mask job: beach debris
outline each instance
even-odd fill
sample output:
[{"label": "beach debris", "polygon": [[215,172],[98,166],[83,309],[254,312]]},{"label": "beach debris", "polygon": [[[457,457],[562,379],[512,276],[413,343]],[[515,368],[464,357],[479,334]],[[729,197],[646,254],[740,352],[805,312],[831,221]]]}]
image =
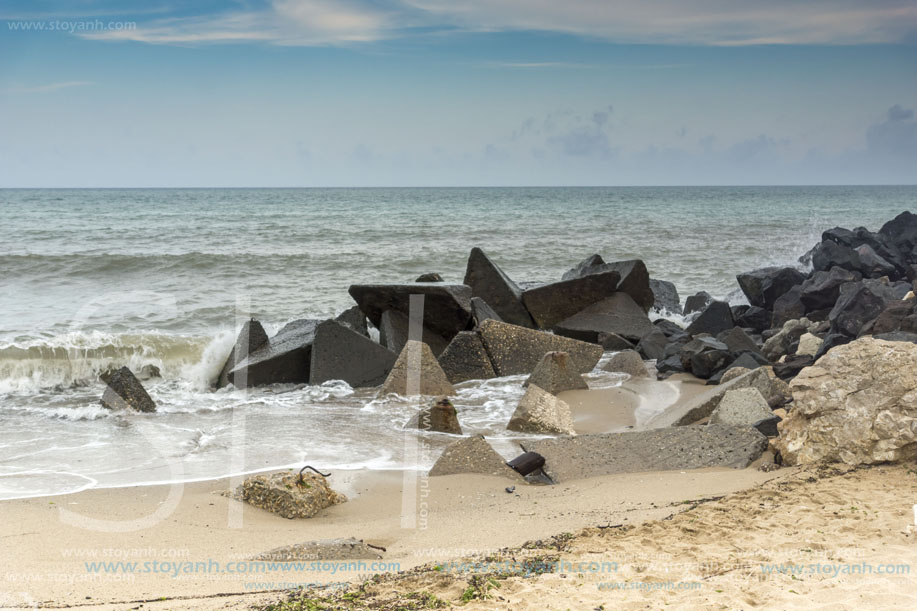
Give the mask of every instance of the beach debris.
[{"label": "beach debris", "polygon": [[479,334],[472,331],[463,331],[456,335],[438,358],[439,363],[450,382],[455,384],[474,379],[482,380],[497,377],[496,373]]},{"label": "beach debris", "polygon": [[422,409],[412,417],[404,427],[408,429],[416,429],[429,432],[436,432],[462,435],[462,430],[457,417],[457,412],[454,406],[447,397],[439,397],[433,401],[432,405]]},{"label": "beach debris", "polygon": [[802,284],[806,279],[805,275],[794,267],[766,267],[744,273],[740,273],[736,277],[739,286],[746,297],[750,305],[772,310],[777,299],[795,286]]},{"label": "beach debris", "polygon": [[507,430],[526,433],[556,434],[565,435],[575,435],[572,416],[569,406],[563,401],[532,383],[527,389],[507,425]]},{"label": "beach debris", "polygon": [[588,389],[588,386],[582,375],[569,367],[569,355],[565,352],[553,351],[545,354],[530,376],[524,382],[524,386],[534,385],[554,395],[566,390]]},{"label": "beach debris", "polygon": [[607,271],[569,280],[550,283],[526,290],[522,293],[522,301],[538,328],[543,329],[550,329],[559,323],[588,307],[614,294],[621,278],[619,271]]},{"label": "beach debris", "polygon": [[523,479],[516,471],[506,465],[505,460],[490,445],[482,435],[474,435],[455,442],[446,447],[429,472],[429,476],[438,476],[469,473],[504,477],[519,481]]},{"label": "beach debris", "polygon": [[345,496],[332,490],[323,475],[316,473],[295,473],[289,471],[250,476],[233,492],[232,497],[259,508],[264,509],[288,519],[313,517],[322,509],[347,501]]},{"label": "beach debris", "polygon": [[[394,310],[387,310],[381,314],[379,326],[379,343],[397,354],[401,353],[409,338],[409,330],[410,324],[407,314]],[[448,341],[425,327],[421,327],[422,335],[422,341],[429,346],[435,356],[439,356],[448,345]]]},{"label": "beach debris", "polygon": [[358,306],[355,305],[345,310],[333,320],[343,324],[362,335],[369,337],[368,327],[366,318]]},{"label": "beach debris", "polygon": [[416,278],[415,282],[421,283],[436,282],[444,282],[442,277],[439,273],[431,272],[429,273],[425,273]]},{"label": "beach debris", "polygon": [[113,410],[131,409],[142,412],[156,412],[156,405],[143,386],[127,366],[105,372],[100,376],[106,386],[101,399],[101,403],[105,408]]},{"label": "beach debris", "polygon": [[376,386],[383,382],[391,370],[397,358],[397,354],[353,330],[348,326],[331,320],[327,320],[316,326],[311,354],[309,384],[317,385],[332,380],[343,380],[353,388]]},{"label": "beach debris", "polygon": [[723,301],[712,301],[700,314],[685,330],[689,335],[697,335],[702,333],[706,333],[715,336],[721,332],[730,330],[735,324],[729,304]]},{"label": "beach debris", "polygon": [[349,287],[348,292],[372,324],[378,328],[381,323],[382,314],[388,310],[399,312],[405,316],[410,316],[410,297],[423,295],[423,326],[448,341],[459,332],[466,329],[471,318],[470,300],[472,296],[471,288],[460,284],[430,283],[408,283],[406,284],[356,284]]},{"label": "beach debris", "polygon": [[581,373],[588,373],[593,369],[605,352],[601,346],[493,320],[486,320],[481,324],[480,333],[484,346],[498,376],[531,374],[546,352],[557,351],[567,352],[570,356],[570,364],[573,369]]},{"label": "beach debris", "polygon": [[496,320],[502,322],[502,318],[497,313],[485,300],[476,296],[471,298],[471,305],[472,317],[475,328],[479,328],[481,323],[485,320]]},{"label": "beach debris", "polygon": [[311,541],[279,547],[255,556],[252,560],[259,560],[280,562],[318,560],[351,560],[380,559],[384,557],[376,550],[383,549],[367,544],[362,540],[351,537],[347,538],[327,539]]},{"label": "beach debris", "polygon": [[793,396],[793,406],[786,418],[777,426],[781,436],[775,443],[787,465],[815,463],[824,460],[856,465],[915,460],[917,454],[917,345],[905,342],[891,342],[871,337],[863,337],[845,345],[834,348],[814,365],[801,371],[790,385]]},{"label": "beach debris", "polygon": [[654,297],[654,302],[652,308],[659,313],[666,313],[680,315],[683,313],[679,295],[675,284],[671,282],[652,278],[649,278],[649,285]]},{"label": "beach debris", "polygon": [[467,263],[464,284],[470,287],[473,295],[482,299],[496,312],[502,321],[528,328],[534,328],[534,323],[528,311],[522,301],[522,289],[514,282],[479,248],[475,247],[471,249]]},{"label": "beach debris", "polygon": [[247,345],[253,349],[240,362],[235,359],[236,350],[230,357],[233,361],[225,377],[221,374],[221,380],[243,388],[282,383],[301,384],[309,382],[312,347],[316,327],[320,321],[311,319],[292,320],[271,338],[256,348],[252,348],[263,332],[260,323],[252,321],[247,336],[240,332],[240,339],[243,347]]},{"label": "beach debris", "polygon": [[299,471],[298,480],[297,480],[299,484],[304,484],[305,482],[303,474],[306,469],[310,470],[319,475],[326,478],[331,476],[331,473],[322,473],[318,470],[310,465],[306,465]]},{"label": "beach debris", "polygon": [[711,467],[745,468],[760,456],[768,446],[768,439],[754,428],[716,425],[673,427],[653,430],[551,438],[522,442],[525,451],[537,452],[545,458],[544,472],[556,483],[610,474],[649,471],[684,470]]},{"label": "beach debris", "polygon": [[611,356],[607,362],[601,367],[606,371],[618,373],[624,373],[634,378],[646,378],[649,374],[645,364],[639,353],[634,350],[624,350]]},{"label": "beach debris", "polygon": [[[393,393],[405,396],[410,394],[419,395],[454,395],[455,391],[448,378],[427,344],[415,341],[408,341],[398,357],[383,384],[380,393],[382,395]],[[412,359],[412,351],[416,351],[417,382],[417,388],[409,389],[408,386],[411,375],[409,369]]]},{"label": "beach debris", "polygon": [[600,334],[614,334],[629,341],[636,342],[655,328],[646,313],[627,293],[618,292],[589,306],[554,325],[553,330],[556,334],[598,344]]},{"label": "beach debris", "polygon": [[510,494],[514,492],[515,492],[515,486],[510,486],[505,488],[505,492]]},{"label": "beach debris", "polygon": [[545,463],[545,458],[536,452],[528,451],[505,463],[511,468],[524,477],[535,472],[543,467]]},{"label": "beach debris", "polygon": [[251,319],[243,324],[235,343],[218,377],[217,387],[221,388],[233,383],[234,375],[232,371],[238,362],[245,359],[259,348],[267,344],[269,339],[261,323],[255,319]]}]

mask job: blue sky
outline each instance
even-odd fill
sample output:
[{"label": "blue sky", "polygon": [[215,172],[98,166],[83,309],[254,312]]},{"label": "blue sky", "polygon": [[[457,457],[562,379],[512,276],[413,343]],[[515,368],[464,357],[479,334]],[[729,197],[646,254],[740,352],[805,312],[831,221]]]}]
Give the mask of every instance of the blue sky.
[{"label": "blue sky", "polygon": [[547,0],[313,0],[158,2],[87,0],[56,2],[6,0],[0,8],[0,187],[336,186],[764,184],[917,184],[917,2],[896,0],[653,1]]}]

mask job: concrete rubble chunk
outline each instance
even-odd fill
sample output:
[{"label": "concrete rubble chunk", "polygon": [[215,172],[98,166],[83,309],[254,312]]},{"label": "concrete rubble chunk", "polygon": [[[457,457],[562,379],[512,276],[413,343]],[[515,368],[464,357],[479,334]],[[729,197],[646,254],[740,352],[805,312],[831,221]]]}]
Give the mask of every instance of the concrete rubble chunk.
[{"label": "concrete rubble chunk", "polygon": [[228,375],[234,384],[246,387],[252,387],[270,384],[291,383],[309,383],[312,345],[316,327],[320,321],[311,319],[292,320],[268,341],[252,352],[240,362],[236,363]]},{"label": "concrete rubble chunk", "polygon": [[482,298],[499,316],[505,322],[530,328],[534,326],[532,319],[522,302],[522,289],[514,282],[480,248],[474,247],[471,251],[468,259],[464,283],[471,288],[473,296]]},{"label": "concrete rubble chunk", "polygon": [[581,373],[588,373],[595,367],[604,352],[602,346],[491,320],[482,322],[480,332],[483,343],[498,376],[530,374],[548,351],[563,351],[569,354],[571,367]]},{"label": "concrete rubble chunk", "polygon": [[260,474],[247,477],[231,496],[239,500],[289,519],[300,518],[311,518],[323,509],[347,501],[345,496],[332,490],[325,477],[311,472],[303,473],[301,481],[298,473],[291,471],[266,474]]},{"label": "concrete rubble chunk", "polygon": [[550,393],[555,395],[566,390],[588,389],[588,385],[579,372],[572,370],[569,364],[569,355],[564,352],[547,352],[524,384],[524,386],[534,385]]},{"label": "concrete rubble chunk", "polygon": [[101,376],[106,385],[101,400],[103,407],[113,410],[131,409],[142,412],[156,412],[156,405],[141,383],[127,367],[122,367]]},{"label": "concrete rubble chunk", "polygon": [[588,275],[575,279],[547,284],[524,291],[522,295],[522,301],[538,328],[549,329],[584,309],[610,296],[616,291],[621,276],[616,270]]},{"label": "concrete rubble chunk", "polygon": [[479,474],[502,477],[518,481],[524,481],[523,477],[510,467],[506,465],[506,461],[494,450],[482,435],[476,435],[455,442],[445,448],[442,454],[429,472],[429,476],[440,476],[458,474]]},{"label": "concrete rubble chunk", "polygon": [[468,286],[442,283],[410,283],[406,284],[359,284],[350,286],[348,292],[372,324],[379,328],[383,312],[393,310],[410,318],[411,296],[423,296],[423,326],[448,341],[458,332],[466,329],[471,318],[471,290]]},{"label": "concrete rubble chunk", "polygon": [[221,388],[233,383],[234,374],[231,373],[237,362],[244,359],[261,347],[268,343],[268,337],[261,323],[255,319],[251,319],[243,324],[236,341],[218,377],[217,387]]},{"label": "concrete rubble chunk", "polygon": [[[402,313],[394,310],[386,310],[381,317],[379,327],[379,343],[399,355],[408,341],[410,329],[409,317]],[[434,355],[440,355],[448,344],[444,338],[424,327],[421,327],[421,333],[422,341],[429,346]]]},{"label": "concrete rubble chunk", "polygon": [[642,308],[627,293],[618,292],[584,309],[556,324],[553,329],[556,334],[597,344],[600,334],[614,334],[632,342],[638,342],[655,328]]},{"label": "concrete rubble chunk", "polygon": [[[425,343],[414,341],[408,341],[388,375],[381,389],[381,394],[395,393],[402,396],[417,395],[454,395],[455,391],[429,347]],[[412,382],[409,369],[412,365],[418,369],[416,379]],[[409,382],[418,386],[412,389],[408,388]]]},{"label": "concrete rubble chunk", "polygon": [[416,429],[428,432],[435,432],[462,435],[462,430],[457,417],[457,411],[449,399],[445,397],[439,397],[430,406],[422,409],[412,417],[404,428],[411,429]]},{"label": "concrete rubble chunk", "polygon": [[507,426],[507,430],[528,433],[575,435],[572,416],[569,406],[562,400],[535,385],[529,385],[524,395],[521,399]]},{"label": "concrete rubble chunk", "polygon": [[376,386],[383,383],[394,365],[398,355],[341,323],[329,320],[323,322],[316,327],[311,357],[309,384],[318,385],[331,380],[343,380],[353,388]]},{"label": "concrete rubble chunk", "polygon": [[634,350],[624,350],[611,356],[607,362],[602,367],[605,371],[628,374],[633,378],[641,378],[650,377],[645,363],[638,352]]},{"label": "concrete rubble chunk", "polygon": [[709,420],[709,424],[722,424],[740,426],[752,426],[759,421],[774,417],[773,412],[759,390],[753,387],[727,391],[724,395],[718,406],[712,413]]},{"label": "concrete rubble chunk", "polygon": [[497,377],[496,373],[479,334],[472,331],[466,331],[458,334],[438,358],[439,363],[451,384],[457,384],[468,380],[481,379],[489,379]]}]

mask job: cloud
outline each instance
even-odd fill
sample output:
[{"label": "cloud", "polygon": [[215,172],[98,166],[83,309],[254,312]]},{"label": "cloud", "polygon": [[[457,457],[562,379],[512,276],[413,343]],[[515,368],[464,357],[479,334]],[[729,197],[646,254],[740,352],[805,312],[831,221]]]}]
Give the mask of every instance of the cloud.
[{"label": "cloud", "polygon": [[58,82],[35,86],[11,88],[4,90],[9,93],[42,93],[54,91],[62,89],[77,87],[92,85],[93,83],[89,81],[67,81],[65,82]]},{"label": "cloud", "polygon": [[886,158],[908,159],[917,161],[917,123],[914,119],[914,109],[905,109],[897,104],[888,109],[885,121],[869,126],[867,133],[867,143],[870,151]]}]

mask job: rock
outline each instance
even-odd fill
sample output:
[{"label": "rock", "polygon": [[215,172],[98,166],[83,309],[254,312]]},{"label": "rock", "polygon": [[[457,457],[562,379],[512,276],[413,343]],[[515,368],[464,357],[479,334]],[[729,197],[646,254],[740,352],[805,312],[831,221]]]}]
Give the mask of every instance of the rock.
[{"label": "rock", "polygon": [[785,399],[780,392],[780,388],[773,382],[764,366],[750,371],[726,382],[721,383],[683,402],[678,403],[665,411],[651,418],[643,428],[650,429],[691,424],[709,416],[718,405],[725,393],[730,390],[751,387],[757,388],[765,398],[771,407],[778,407],[784,403]]},{"label": "rock", "polygon": [[762,351],[763,355],[771,361],[776,361],[782,356],[788,354],[791,345],[796,342],[803,335],[808,332],[811,321],[805,318],[795,320],[791,320],[786,322],[778,333],[767,340],[765,343]]},{"label": "rock", "polygon": [[145,381],[162,377],[161,371],[156,365],[150,364],[146,364],[141,367],[138,377],[139,380]]},{"label": "rock", "polygon": [[739,327],[735,327],[731,329],[717,334],[717,339],[728,347],[729,351],[736,354],[747,351],[760,353],[761,349],[758,345],[744,330]]},{"label": "rock", "polygon": [[900,214],[890,221],[884,224],[878,232],[891,240],[900,252],[912,262],[917,261],[917,215],[907,211]]},{"label": "rock", "polygon": [[477,329],[484,320],[494,320],[503,322],[502,318],[480,297],[473,297],[471,300],[472,319],[475,327]]},{"label": "rock", "polygon": [[774,328],[782,327],[787,321],[802,318],[806,313],[806,308],[801,299],[802,289],[801,285],[792,288],[775,302],[770,325]]},{"label": "rock", "polygon": [[713,300],[712,296],[708,293],[704,291],[700,291],[694,295],[689,297],[685,300],[684,315],[687,316],[690,314],[703,311]]},{"label": "rock", "polygon": [[748,368],[744,366],[739,365],[737,366],[733,366],[727,369],[723,374],[720,380],[720,383],[723,384],[744,374],[752,370],[754,368]]},{"label": "rock", "polygon": [[917,343],[917,333],[898,331],[891,332],[875,335],[874,338],[888,341]]},{"label": "rock", "polygon": [[795,286],[802,284],[807,277],[793,267],[768,267],[737,275],[737,282],[751,305],[772,310],[777,299]]},{"label": "rock", "polygon": [[240,362],[236,363],[228,373],[227,378],[229,382],[241,387],[252,387],[270,384],[289,383],[308,383],[310,378],[311,356],[316,327],[320,321],[308,319],[294,320],[284,326],[275,336],[252,352]]},{"label": "rock", "polygon": [[912,288],[910,284],[906,282],[890,282],[886,276],[881,278],[865,278],[860,283],[867,288],[875,295],[885,302],[902,300]]},{"label": "rock", "polygon": [[686,329],[686,333],[693,335],[697,335],[701,333],[707,333],[714,336],[723,331],[731,329],[735,326],[731,310],[728,303],[720,301],[713,301],[703,311]]},{"label": "rock", "polygon": [[773,413],[767,402],[757,388],[750,387],[726,391],[716,409],[712,412],[709,421],[709,425],[720,424],[739,426],[753,426],[760,421],[773,418]]},{"label": "rock", "polygon": [[818,352],[823,342],[823,340],[817,336],[807,332],[800,337],[796,353],[798,355],[806,355],[814,357]]},{"label": "rock", "polygon": [[871,278],[876,278],[884,276],[896,276],[896,267],[877,254],[873,248],[867,244],[862,244],[854,249],[858,255],[860,263],[858,270],[865,276]]},{"label": "rock", "polygon": [[616,271],[609,271],[575,279],[547,284],[523,292],[522,301],[538,327],[542,329],[549,329],[568,318],[590,306],[610,296],[615,292],[621,275]]},{"label": "rock", "polygon": [[846,345],[835,347],[814,365],[802,371],[790,385],[794,399],[793,408],[779,426],[780,436],[776,443],[787,465],[808,464],[821,461],[838,461],[851,465],[874,464],[888,462],[911,461],[917,459],[917,344],[888,342],[872,338],[861,338]]},{"label": "rock", "polygon": [[602,346],[605,351],[618,351],[632,349],[636,346],[631,342],[613,333],[599,333],[597,337],[597,343]]},{"label": "rock", "polygon": [[445,448],[442,454],[429,472],[429,476],[439,476],[457,474],[479,474],[503,477],[519,481],[524,481],[522,476],[507,465],[505,460],[494,450],[482,435],[476,435],[455,442]]},{"label": "rock", "polygon": [[769,366],[770,362],[762,355],[756,352],[742,352],[724,369],[711,376],[708,380],[708,384],[713,383],[719,384],[738,375],[731,372],[736,370],[743,371],[749,371],[762,367]]},{"label": "rock", "polygon": [[847,336],[839,333],[830,333],[824,337],[821,346],[814,356],[816,361],[829,351],[831,348],[849,343],[853,339]]},{"label": "rock", "polygon": [[604,259],[598,254],[594,254],[587,257],[582,261],[562,275],[561,281],[571,280],[595,273],[599,273],[603,271],[608,271],[603,267],[605,263]]},{"label": "rock", "polygon": [[601,346],[487,319],[481,326],[480,333],[483,343],[498,376],[530,374],[547,352],[558,351],[567,352],[570,356],[571,367],[581,373],[588,373],[595,367],[604,352]]},{"label": "rock", "polygon": [[666,357],[664,354],[666,347],[669,343],[669,339],[662,330],[655,328],[641,338],[636,347],[638,353],[648,360],[660,360]]},{"label": "rock", "polygon": [[529,385],[507,425],[507,430],[525,433],[575,435],[572,416],[569,406],[555,396],[535,385]]},{"label": "rock", "polygon": [[623,373],[629,374],[632,378],[643,378],[649,375],[645,364],[639,353],[633,350],[625,350],[611,356],[609,360],[602,367],[605,371]]},{"label": "rock", "polygon": [[843,269],[839,267],[833,267],[827,271],[815,271],[801,286],[800,300],[807,311],[819,310],[833,307],[840,294],[840,287],[849,282],[858,282],[861,278],[861,274]]},{"label": "rock", "polygon": [[308,472],[303,473],[301,483],[296,472],[280,472],[269,474],[261,474],[247,477],[232,496],[255,507],[261,508],[289,519],[298,518],[311,518],[323,509],[347,501],[345,496],[332,490],[323,476]]},{"label": "rock", "polygon": [[419,296],[423,296],[423,326],[448,341],[460,331],[465,330],[471,318],[470,300],[472,296],[469,286],[439,283],[410,283],[406,284],[381,284],[351,285],[348,291],[372,324],[379,328],[383,312],[390,310],[400,313],[409,318],[412,296],[415,302],[420,302]]},{"label": "rock", "polygon": [[614,334],[630,341],[637,341],[655,328],[643,310],[627,293],[617,292],[556,324],[552,329],[556,334],[597,344],[599,333]]},{"label": "rock", "polygon": [[434,272],[432,273],[426,273],[421,275],[415,279],[415,282],[421,283],[438,282],[445,282],[440,274]]},{"label": "rock", "polygon": [[[408,340],[410,331],[410,320],[405,314],[392,310],[388,310],[382,314],[379,325],[379,343],[396,354],[400,354]],[[429,346],[435,356],[439,356],[445,349],[448,344],[447,340],[425,327],[421,327],[421,333],[422,341]]]},{"label": "rock", "polygon": [[462,430],[457,417],[457,411],[449,399],[445,397],[439,397],[430,406],[422,409],[412,417],[405,426],[406,429],[416,429],[428,432],[435,432],[462,435]]},{"label": "rock", "polygon": [[334,320],[341,323],[345,324],[353,330],[362,335],[369,337],[367,322],[366,318],[358,306],[352,306],[337,316]]},{"label": "rock", "polygon": [[852,338],[857,336],[864,325],[878,316],[884,308],[885,303],[864,285],[860,283],[849,283],[842,286],[840,295],[828,318],[831,324],[831,333],[839,333]]},{"label": "rock", "polygon": [[580,373],[571,369],[568,363],[569,355],[564,352],[547,352],[532,373],[524,383],[525,387],[532,385],[536,386],[547,392],[555,395],[565,390],[588,389],[587,384]]},{"label": "rock", "polygon": [[156,405],[139,381],[127,367],[120,368],[103,374],[102,379],[106,386],[101,399],[101,403],[106,409],[116,410],[131,409],[142,412],[156,412]]},{"label": "rock", "polygon": [[252,319],[243,324],[235,344],[228,357],[218,377],[217,387],[222,388],[234,382],[231,373],[238,361],[244,359],[261,347],[268,343],[268,337],[259,321]]},{"label": "rock", "polygon": [[704,379],[708,378],[718,371],[729,365],[734,358],[726,345],[713,338],[705,336],[701,336],[693,339],[682,347],[680,355],[683,370],[690,372],[697,377]]},{"label": "rock", "polygon": [[534,322],[522,302],[522,291],[480,248],[472,248],[468,261],[464,283],[471,288],[473,296],[480,297],[494,309],[504,322],[529,328],[534,327]]},{"label": "rock", "polygon": [[657,360],[656,364],[657,376],[660,380],[665,379],[671,375],[677,373],[684,373],[686,370],[680,355],[676,354],[675,355],[667,356],[661,360]]},{"label": "rock", "polygon": [[654,327],[660,330],[670,339],[677,339],[681,337],[688,339],[690,339],[683,328],[676,323],[665,319],[658,319],[653,322]]},{"label": "rock", "polygon": [[778,425],[781,420],[779,416],[773,414],[770,416],[752,424],[753,427],[766,437],[770,438],[774,438],[778,436]]},{"label": "rock", "polygon": [[[409,340],[395,362],[384,383],[380,392],[383,395],[393,393],[403,396],[420,395],[455,395],[455,390],[429,347],[425,343]],[[409,366],[413,363],[417,370],[416,374],[412,377],[409,372]],[[416,386],[409,389],[409,382]]]},{"label": "rock", "polygon": [[492,364],[479,334],[475,332],[467,331],[458,334],[438,358],[439,363],[450,382],[454,384],[475,379],[490,379],[498,376]]},{"label": "rock", "polygon": [[818,246],[813,254],[812,262],[813,268],[817,271],[825,271],[829,270],[833,267],[839,267],[851,271],[859,272],[861,264],[859,255],[853,248],[847,247],[830,240],[825,240]]},{"label": "rock", "polygon": [[326,560],[348,560],[379,559],[383,558],[378,550],[353,537],[312,541],[275,548],[256,556],[253,560],[283,562]]},{"label": "rock", "polygon": [[671,282],[650,278],[649,281],[650,288],[654,296],[654,301],[653,308],[659,312],[665,312],[680,315],[682,314],[682,308],[676,286]]},{"label": "rock", "polygon": [[643,261],[637,259],[606,263],[606,268],[611,271],[617,271],[620,277],[617,287],[617,291],[629,295],[638,306],[646,313],[652,308],[655,302],[655,294],[651,287],[648,271]]},{"label": "rock", "polygon": [[768,446],[767,439],[756,430],[746,427],[734,427],[723,425],[678,427],[633,432],[581,435],[576,437],[545,439],[523,443],[524,450],[540,453],[546,460],[544,471],[556,483],[619,473],[698,469],[712,467],[744,468],[758,458]]},{"label": "rock", "polygon": [[328,319],[316,326],[311,356],[309,384],[318,385],[331,380],[343,380],[353,388],[376,386],[383,383],[394,365],[398,355],[345,325]]},{"label": "rock", "polygon": [[776,376],[785,381],[793,379],[801,370],[813,364],[815,360],[813,356],[804,354],[787,355],[783,361],[774,365],[773,369]]},{"label": "rock", "polygon": [[736,325],[742,327],[751,329],[756,333],[760,333],[764,330],[770,327],[772,315],[770,311],[755,306],[751,306],[739,315],[734,317]]}]

